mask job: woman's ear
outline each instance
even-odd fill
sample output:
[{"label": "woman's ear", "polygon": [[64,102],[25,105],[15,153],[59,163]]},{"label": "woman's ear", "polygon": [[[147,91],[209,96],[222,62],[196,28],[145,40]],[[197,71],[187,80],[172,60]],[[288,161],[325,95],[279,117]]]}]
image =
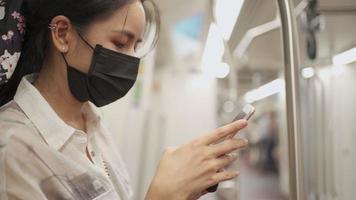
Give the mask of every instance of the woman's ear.
[{"label": "woman's ear", "polygon": [[62,53],[67,53],[69,49],[69,45],[72,38],[73,33],[73,29],[70,21],[67,17],[63,16],[60,15],[53,18],[49,27],[51,30],[51,36],[53,43],[53,47],[57,50]]}]

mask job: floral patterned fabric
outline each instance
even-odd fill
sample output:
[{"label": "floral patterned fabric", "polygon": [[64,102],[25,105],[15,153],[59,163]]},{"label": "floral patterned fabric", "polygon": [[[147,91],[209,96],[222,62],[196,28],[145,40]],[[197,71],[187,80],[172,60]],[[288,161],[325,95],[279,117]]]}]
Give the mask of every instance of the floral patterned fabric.
[{"label": "floral patterned fabric", "polygon": [[25,20],[21,12],[21,8],[24,0],[0,0],[0,85],[4,84],[10,79],[12,75],[15,70],[17,64],[21,53],[21,47],[23,39],[25,32]]}]

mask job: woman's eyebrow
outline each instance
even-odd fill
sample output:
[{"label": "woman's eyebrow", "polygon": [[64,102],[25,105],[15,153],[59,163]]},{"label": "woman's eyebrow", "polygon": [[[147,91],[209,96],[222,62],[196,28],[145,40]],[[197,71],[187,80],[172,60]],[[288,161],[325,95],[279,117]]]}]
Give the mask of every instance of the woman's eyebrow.
[{"label": "woman's eyebrow", "polygon": [[[126,30],[113,30],[113,32],[117,33],[122,34],[131,39],[135,39],[136,37],[136,36],[132,31]],[[137,43],[142,42],[142,38],[138,38]]]}]

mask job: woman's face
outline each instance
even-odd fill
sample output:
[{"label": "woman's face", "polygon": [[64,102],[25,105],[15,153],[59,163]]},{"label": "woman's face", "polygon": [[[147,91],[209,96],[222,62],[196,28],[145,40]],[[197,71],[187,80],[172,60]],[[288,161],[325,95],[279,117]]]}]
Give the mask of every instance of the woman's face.
[{"label": "woman's face", "polygon": [[[126,5],[113,13],[112,15],[105,19],[96,21],[87,27],[83,35],[84,39],[93,47],[99,44],[108,49],[118,52],[133,56],[135,56],[135,48],[142,40],[141,38],[143,34],[146,22],[144,9],[142,4],[139,0]],[[73,30],[70,42],[68,44],[68,52],[65,54],[66,58],[70,65],[74,66],[84,73],[88,73],[90,67],[93,51],[84,41],[80,39],[77,32]]]}]

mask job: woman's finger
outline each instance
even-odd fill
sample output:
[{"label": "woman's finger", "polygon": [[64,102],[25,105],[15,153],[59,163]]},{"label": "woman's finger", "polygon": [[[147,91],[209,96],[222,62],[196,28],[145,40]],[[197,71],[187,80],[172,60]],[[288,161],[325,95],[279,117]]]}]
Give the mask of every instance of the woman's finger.
[{"label": "woman's finger", "polygon": [[225,155],[216,159],[209,161],[209,165],[208,163],[209,169],[207,169],[211,172],[212,171],[215,173],[221,173],[225,172],[224,167],[232,163],[238,159],[238,156]]},{"label": "woman's finger", "polygon": [[202,145],[207,145],[214,144],[230,135],[230,134],[234,134],[247,126],[247,121],[243,119],[242,119],[229,124],[219,128],[214,131],[214,132],[207,135],[203,137],[199,140],[199,143]]},{"label": "woman's finger", "polygon": [[218,144],[210,146],[211,154],[216,158],[226,154],[228,154],[234,151],[244,148],[248,145],[248,140],[246,139],[230,139]]},{"label": "woman's finger", "polygon": [[205,183],[207,183],[206,188],[210,187],[224,181],[230,180],[235,178],[239,176],[240,174],[239,172],[229,171],[224,171],[222,172],[216,173],[212,175],[210,179]]},{"label": "woman's finger", "polygon": [[[226,155],[222,156],[216,160],[215,161],[217,168],[222,169],[228,165],[232,163],[238,159],[238,156],[237,156]],[[219,170],[218,173],[224,172],[223,170]]]}]

